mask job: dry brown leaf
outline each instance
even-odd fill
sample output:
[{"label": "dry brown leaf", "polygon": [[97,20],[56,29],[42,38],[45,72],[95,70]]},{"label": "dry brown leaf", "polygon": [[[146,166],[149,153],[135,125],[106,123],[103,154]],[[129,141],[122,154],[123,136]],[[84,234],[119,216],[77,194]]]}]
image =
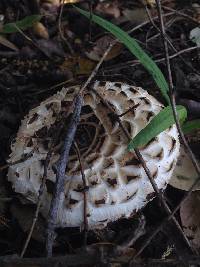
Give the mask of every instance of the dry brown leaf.
[{"label": "dry brown leaf", "polygon": [[162,5],[166,7],[172,8],[176,8],[176,0],[162,0]]},{"label": "dry brown leaf", "polygon": [[[198,175],[189,156],[188,156],[183,147],[181,147],[180,154],[176,167],[172,176],[169,184],[174,187],[179,189],[188,191],[196,179],[197,179]],[[200,190],[200,183],[199,183],[194,190]]]},{"label": "dry brown leaf", "polygon": [[139,0],[139,1],[143,6],[146,5],[153,7],[156,5],[156,1],[154,0]]},{"label": "dry brown leaf", "polygon": [[200,24],[200,4],[195,3],[191,6],[193,7],[194,15],[193,14],[194,19],[196,19]]},{"label": "dry brown leaf", "polygon": [[75,75],[82,75],[91,73],[91,72],[94,68],[96,64],[92,61],[86,58],[81,58],[77,56],[73,56],[75,57],[66,58],[62,65],[60,66],[61,70],[66,71],[64,70],[70,71]]},{"label": "dry brown leaf", "polygon": [[49,39],[49,34],[47,28],[40,22],[36,22],[33,26],[33,31],[35,34],[36,35],[41,38],[45,39]]},{"label": "dry brown leaf", "polygon": [[54,5],[59,6],[60,4],[60,0],[40,0],[41,5],[42,4],[45,3]]},{"label": "dry brown leaf", "polygon": [[152,7],[156,5],[156,1],[154,0],[146,0],[146,3]]},{"label": "dry brown leaf", "polygon": [[192,192],[192,194],[185,200],[181,206],[180,211],[180,215],[183,227],[184,232],[191,242],[191,245],[200,252],[200,215],[199,217],[200,211],[200,191],[195,191],[197,192]]},{"label": "dry brown leaf", "polygon": [[64,4],[73,4],[81,2],[81,0],[64,0]]},{"label": "dry brown leaf", "polygon": [[146,10],[143,8],[137,8],[133,9],[124,9],[122,12],[123,15],[125,20],[131,21],[131,22],[136,24],[137,25],[147,20],[148,20],[148,16]]},{"label": "dry brown leaf", "polygon": [[[102,57],[108,47],[113,40],[114,40],[113,37],[109,36],[110,35],[105,35],[97,40],[94,44],[93,48],[89,51],[85,52],[85,53],[89,59],[96,61],[99,61]],[[118,43],[115,44],[117,45],[114,45],[107,56],[106,55],[105,61],[111,60],[112,59],[118,56],[121,52],[123,47],[122,44]]]},{"label": "dry brown leaf", "polygon": [[95,10],[104,14],[113,16],[115,18],[119,18],[120,16],[120,10],[118,5],[118,1],[114,1],[111,3],[105,3],[107,2],[98,3],[95,9]]},{"label": "dry brown leaf", "polygon": [[81,0],[63,0],[65,1],[61,0],[41,0],[41,3],[45,3],[54,5],[58,6],[62,4],[73,4],[78,3],[83,1]]},{"label": "dry brown leaf", "polygon": [[20,50],[12,43],[4,37],[5,36],[0,35],[0,44],[11,49],[11,50],[18,51]]}]

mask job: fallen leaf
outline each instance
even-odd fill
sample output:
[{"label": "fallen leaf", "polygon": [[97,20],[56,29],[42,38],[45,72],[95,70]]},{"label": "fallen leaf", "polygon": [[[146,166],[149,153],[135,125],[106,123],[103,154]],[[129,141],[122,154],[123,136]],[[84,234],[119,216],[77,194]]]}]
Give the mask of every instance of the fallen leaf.
[{"label": "fallen leaf", "polygon": [[[198,177],[198,175],[189,156],[188,155],[185,151],[183,147],[181,147],[180,151],[180,155],[176,166],[172,176],[170,180],[169,184],[174,187],[183,190],[188,191],[194,182]],[[200,182],[195,188],[194,190],[200,190]]]},{"label": "fallen leaf", "polygon": [[200,21],[200,4],[197,3],[193,3],[195,4],[192,4],[193,11],[193,15],[194,19],[196,19],[199,23]]},{"label": "fallen leaf", "polygon": [[200,215],[199,217],[200,211],[200,191],[195,191],[197,192],[192,192],[192,193],[182,204],[180,210],[180,214],[181,220],[183,227],[184,232],[189,239],[191,243],[192,247],[200,252]]},{"label": "fallen leaf", "polygon": [[154,0],[146,0],[146,3],[152,7],[156,5],[156,1]]},{"label": "fallen leaf", "polygon": [[104,14],[113,16],[115,18],[119,18],[120,16],[120,10],[118,4],[118,2],[116,1],[111,2],[113,3],[105,3],[107,2],[98,3],[95,9],[97,11]]},{"label": "fallen leaf", "polygon": [[[86,51],[85,53],[89,59],[96,61],[99,61],[102,57],[108,47],[113,40],[114,42],[114,38],[113,37],[109,35],[106,35],[96,40],[91,50],[90,51]],[[118,56],[121,52],[123,47],[121,43],[116,43],[116,45],[114,45],[107,56],[106,55],[105,61],[111,60],[112,59]]]},{"label": "fallen leaf", "polygon": [[91,72],[94,68],[96,64],[92,61],[86,58],[83,58],[76,56],[72,57],[70,57],[65,59],[65,60],[60,67],[61,70],[66,71],[64,70],[70,71],[75,75],[83,75],[90,74]]},{"label": "fallen leaf", "polygon": [[49,34],[47,28],[40,22],[36,22],[33,26],[33,31],[35,34],[36,35],[41,38],[45,39],[49,39]]},{"label": "fallen leaf", "polygon": [[60,43],[55,41],[51,39],[48,40],[44,39],[40,39],[36,41],[36,43],[41,50],[49,57],[53,57],[51,56],[55,55],[63,57],[64,55],[65,54],[63,49]]},{"label": "fallen leaf", "polygon": [[131,21],[131,22],[136,24],[137,25],[147,20],[148,20],[148,16],[146,10],[143,8],[137,8],[133,9],[124,9],[122,12],[123,15],[125,20]]},{"label": "fallen leaf", "polygon": [[60,0],[41,0],[41,2],[40,0],[41,4],[45,3],[54,5],[59,6],[61,2]]},{"label": "fallen leaf", "polygon": [[19,51],[19,49],[12,43],[4,37],[5,36],[0,35],[0,44],[6,47],[12,49],[10,50]]},{"label": "fallen leaf", "polygon": [[96,64],[90,60],[89,60],[85,58],[78,58],[78,68],[76,74],[81,75],[87,74],[91,73],[91,72],[94,68]]},{"label": "fallen leaf", "polygon": [[83,0],[64,0],[64,4],[72,4],[81,2]]}]

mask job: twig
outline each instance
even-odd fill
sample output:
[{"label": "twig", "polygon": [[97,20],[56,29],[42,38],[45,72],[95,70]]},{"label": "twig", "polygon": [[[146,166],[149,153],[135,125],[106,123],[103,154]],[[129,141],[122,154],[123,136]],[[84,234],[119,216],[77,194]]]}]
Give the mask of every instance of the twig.
[{"label": "twig", "polygon": [[[100,261],[99,256],[94,253],[80,252],[77,254],[69,254],[64,256],[60,256],[48,258],[44,257],[38,258],[19,258],[15,255],[3,256],[0,257],[0,262],[1,266],[6,267],[14,266],[21,267],[27,267],[27,266],[31,267],[38,266],[36,267],[57,266],[78,266],[82,265],[89,266],[96,266]],[[182,260],[175,258],[169,259],[144,259],[134,260],[132,267],[161,267],[159,266],[168,267],[172,267],[182,266]],[[110,257],[110,263],[120,263],[122,267],[127,267],[127,263],[131,257],[127,255],[128,256]],[[200,260],[200,256],[191,256],[184,259],[185,263],[189,266],[199,264]]]},{"label": "twig", "polygon": [[[197,25],[199,25],[200,23],[195,19],[182,12],[176,10],[168,7],[165,7],[163,6],[164,9],[171,12],[163,14],[163,17],[167,17],[172,15],[177,14],[181,17],[183,17],[191,21]],[[143,22],[132,29],[128,31],[128,33],[132,33],[137,30],[146,25],[151,21],[147,20]],[[152,18],[153,21],[157,20],[159,17],[160,16],[156,16]]]},{"label": "twig", "polygon": [[[138,149],[134,149],[134,151],[136,155],[141,163],[142,167],[143,167],[148,178],[151,183],[152,186],[164,209],[167,214],[167,215],[171,215],[171,211],[168,205],[163,197],[162,192],[158,189],[157,185],[154,180],[140,152]],[[119,116],[115,113],[113,109],[95,89],[90,89],[96,93],[96,94],[109,109],[118,122],[128,140],[130,141],[131,140],[131,136],[123,125]],[[187,238],[184,234],[182,230],[182,229],[174,216],[172,216],[172,219],[175,225],[182,237],[185,243],[190,250],[190,251],[194,251],[193,250],[191,246],[190,243]],[[135,255],[138,256],[139,254]],[[131,260],[132,261],[135,257]]]},{"label": "twig", "polygon": [[[151,14],[147,6],[145,6],[146,11],[149,18],[149,19],[156,30],[158,31],[159,35],[161,34],[163,35],[165,39],[173,50],[177,53],[178,52],[174,45],[173,44],[170,40],[169,36],[167,34],[165,30],[164,35],[163,34],[159,28],[157,26],[152,19]],[[183,63],[193,70],[195,73],[199,74],[198,71],[197,71],[189,64],[187,62],[181,55],[180,53],[179,55],[180,59],[184,62]]]},{"label": "twig", "polygon": [[[120,64],[119,63],[116,67],[114,66],[106,67],[104,68],[104,72],[107,71],[119,70],[131,66],[141,65],[142,64],[138,61],[140,60],[133,60]],[[182,54],[193,51],[194,50],[199,49],[199,47],[197,46],[193,46],[195,47],[190,47],[177,52],[178,53],[172,54],[174,55],[169,56],[169,59],[172,59]],[[153,58],[154,62],[159,63],[165,61],[165,58],[161,58],[159,59],[154,59]]]},{"label": "twig", "polygon": [[[176,110],[176,105],[175,101],[173,83],[172,79],[170,63],[169,59],[168,46],[167,41],[165,38],[165,31],[162,14],[161,5],[160,0],[156,0],[159,16],[161,28],[161,30],[165,52],[166,63],[168,72],[168,76],[170,93],[170,98],[171,100],[173,113],[177,127],[178,130],[184,144],[187,148],[190,155],[191,155],[191,159],[193,159],[193,163],[196,168],[197,172],[200,177],[200,169],[198,165],[198,163],[185,138],[181,129],[181,128]],[[179,208],[181,204],[191,193],[193,189],[200,179],[197,179],[191,188],[186,194],[184,198],[168,217],[165,219],[155,231],[153,231],[151,235],[146,242],[140,249],[135,257],[141,254],[141,253],[144,249],[150,242],[156,234],[160,231],[164,224],[165,223],[173,217],[172,217]]]},{"label": "twig", "polygon": [[10,162],[4,165],[0,166],[0,171],[1,171],[9,167],[10,166],[17,165],[15,164],[21,163],[25,161],[31,157],[33,152],[32,150],[31,152],[30,152],[27,154],[22,156],[22,158],[20,158],[20,159],[13,162]]},{"label": "twig", "polygon": [[129,237],[124,241],[117,247],[119,252],[120,251],[123,252],[129,248],[134,245],[134,244],[141,236],[145,234],[146,230],[145,232],[145,227],[146,223],[144,215],[141,215],[140,219],[139,220],[139,224],[135,231],[132,233],[130,233]]},{"label": "twig", "polygon": [[173,113],[176,125],[181,139],[186,149],[197,172],[199,177],[193,184],[190,189],[186,194],[183,200],[185,200],[190,194],[196,185],[200,180],[200,166],[188,143],[182,131],[176,108],[176,104],[175,99],[173,82],[172,78],[170,62],[169,57],[167,41],[165,39],[165,31],[162,14],[161,4],[160,0],[156,0],[157,5],[159,13],[161,29],[162,34],[163,38],[163,42],[165,50],[166,63],[167,67],[169,84],[169,88],[170,98],[172,106]]},{"label": "twig", "polygon": [[186,14],[182,12],[166,6],[162,6],[163,9],[165,10],[174,12],[175,14],[179,14],[178,15],[183,17],[191,21],[198,26],[200,25],[200,22],[197,20]]},{"label": "twig", "polygon": [[92,72],[87,80],[84,84],[80,89],[77,95],[74,100],[75,106],[69,126],[66,135],[64,143],[63,151],[60,157],[58,164],[58,168],[56,176],[56,184],[53,196],[49,213],[48,224],[47,229],[46,252],[48,257],[52,256],[52,252],[53,244],[55,237],[55,230],[56,226],[55,222],[57,217],[59,202],[61,194],[63,194],[64,186],[65,171],[69,156],[69,152],[74,138],[77,126],[80,116],[81,108],[83,100],[82,96],[81,96],[83,92],[97,73],[101,65],[113,46],[117,41],[113,41],[108,47],[104,53],[102,57]]},{"label": "twig", "polygon": [[[173,85],[171,71],[169,59],[168,49],[167,42],[165,39],[164,34],[163,36],[163,40],[165,49],[166,61],[168,72],[169,85],[170,89],[170,94],[174,116],[176,122],[177,128],[182,139],[182,134],[183,136],[183,141],[184,143],[191,153],[191,159],[195,160],[194,161],[193,163],[199,175],[200,175],[199,168],[197,161],[190,148],[186,140],[185,139],[183,134],[181,129],[176,110],[176,105],[173,90]],[[150,242],[154,236],[158,233],[163,225],[163,223],[165,223],[172,218],[172,217],[179,208],[181,204],[189,195],[193,189],[200,179],[197,179],[191,188],[186,194],[183,200],[178,205],[174,210],[154,232],[153,230],[153,232],[147,241],[143,246],[138,252],[136,256],[138,256],[143,250]],[[162,17],[161,5],[160,0],[156,0],[160,18],[161,30],[161,32],[165,31]],[[184,139],[186,141],[186,145],[184,141]]]},{"label": "twig", "polygon": [[40,90],[36,91],[34,94],[34,95],[38,95],[43,93],[46,92],[53,90],[61,86],[63,86],[67,84],[68,83],[72,82],[74,80],[72,79],[68,79],[70,80],[66,80],[57,84],[56,84],[53,86]]},{"label": "twig", "polygon": [[27,40],[40,51],[47,57],[51,60],[51,57],[47,54],[49,53],[47,53],[36,44],[30,37],[26,34],[15,24],[14,23],[15,28],[23,35],[21,36],[25,36],[23,37]]},{"label": "twig", "polygon": [[[148,20],[145,21],[135,27],[128,31],[129,34],[132,33],[141,28],[144,26],[145,26],[151,22]],[[167,13],[163,16],[167,17],[172,15],[176,12],[173,12],[175,11]],[[160,17],[156,16],[152,18],[153,21],[158,19]]]},{"label": "twig", "polygon": [[89,40],[91,43],[92,37],[92,20],[93,6],[92,0],[90,0],[89,3],[89,10],[90,14],[89,21]]},{"label": "twig", "polygon": [[82,163],[81,158],[80,151],[76,142],[74,142],[80,166],[81,174],[82,175],[83,187],[84,204],[84,210],[83,214],[84,218],[84,244],[85,248],[87,244],[87,237],[88,227],[87,210],[87,196],[88,186],[85,176]]},{"label": "twig", "polygon": [[92,72],[88,79],[81,89],[80,89],[79,93],[83,92],[85,89],[89,84],[94,77],[98,71],[101,65],[105,59],[106,57],[109,53],[112,48],[117,42],[117,40],[113,40],[115,41],[112,41],[106,50],[98,63],[95,68]]},{"label": "twig", "polygon": [[44,164],[44,174],[43,172],[42,182],[40,186],[37,205],[34,216],[30,230],[28,235],[21,253],[20,257],[23,257],[25,253],[31,238],[33,231],[35,227],[35,225],[37,221],[41,204],[42,200],[43,193],[45,185],[45,184],[47,177],[47,170],[50,160],[52,152],[51,149],[47,154]]},{"label": "twig", "polygon": [[65,42],[69,50],[72,55],[74,54],[73,48],[72,47],[68,41],[65,37],[62,31],[62,24],[61,26],[62,22],[62,17],[64,5],[64,0],[62,0],[61,6],[59,14],[58,23],[58,27],[61,39]]},{"label": "twig", "polygon": [[125,115],[139,106],[140,104],[139,103],[134,105],[126,111],[119,115],[117,116],[121,117]]},{"label": "twig", "polygon": [[[42,202],[43,193],[45,188],[45,182],[46,184],[48,166],[50,162],[52,154],[56,144],[59,140],[61,131],[62,131],[64,125],[64,121],[62,121],[62,123],[58,131],[54,132],[48,153],[47,152],[46,158],[44,162],[44,170],[41,184],[39,190],[38,195],[38,199],[36,208],[32,223],[29,233],[26,240],[22,251],[20,256],[23,257],[25,253],[29,243],[38,218],[39,213],[41,204]],[[58,120],[58,116],[57,114],[57,118]]]},{"label": "twig", "polygon": [[47,255],[48,257],[52,256],[52,252],[53,244],[55,237],[55,233],[56,223],[59,206],[60,200],[64,192],[65,174],[66,167],[68,163],[69,158],[69,154],[74,138],[76,130],[80,117],[81,109],[83,102],[83,98],[81,94],[79,94],[75,97],[74,104],[74,109],[68,126],[64,141],[63,149],[59,160],[57,170],[56,177],[56,181],[55,188],[52,200],[48,217],[47,233],[46,248]]}]

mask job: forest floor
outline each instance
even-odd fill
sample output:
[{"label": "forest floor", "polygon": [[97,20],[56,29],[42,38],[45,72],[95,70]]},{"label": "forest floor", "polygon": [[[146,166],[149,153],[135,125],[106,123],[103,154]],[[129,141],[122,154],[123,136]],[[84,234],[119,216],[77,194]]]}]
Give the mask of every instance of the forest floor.
[{"label": "forest floor", "polygon": [[[11,183],[7,181],[7,170],[6,163],[10,153],[10,148],[20,125],[21,121],[31,108],[35,107],[42,101],[64,87],[78,84],[83,85],[101,60],[110,43],[114,40],[113,36],[83,16],[74,8],[73,4],[81,8],[108,20],[130,34],[157,64],[167,78],[168,74],[157,6],[155,1],[146,0],[102,1],[98,0],[92,1],[64,0],[64,6],[57,0],[22,0],[0,0],[0,7],[0,266],[76,266],[200,266],[200,195],[198,191],[193,191],[175,215],[183,231],[182,237],[170,219],[167,223],[161,223],[167,217],[157,197],[153,200],[138,214],[132,218],[120,220],[108,225],[104,230],[92,231],[87,232],[87,244],[83,247],[84,233],[77,229],[58,229],[53,254],[54,258],[45,259],[45,228],[44,219],[39,216],[36,228],[33,232],[29,243],[22,258],[20,256],[27,238],[34,214],[35,205],[24,205],[22,197],[13,191]],[[176,103],[183,105],[187,108],[189,120],[200,119],[200,5],[199,1],[163,0],[162,5],[163,16],[169,51],[170,64],[175,92]],[[91,80],[121,81],[141,87],[157,98],[160,102],[166,103],[151,76],[140,63],[123,44],[117,43],[111,50]],[[174,186],[168,185],[163,196],[172,211],[180,202],[189,189],[188,184],[184,189],[181,184]],[[200,132],[197,130],[185,136],[196,158],[200,160]],[[121,255],[117,250],[131,234],[139,231],[138,238],[129,246],[125,246]],[[38,21],[34,23],[30,20],[21,24],[16,22],[33,15],[38,15]],[[160,231],[150,240],[151,233],[155,231],[161,224]],[[188,217],[192,218],[189,224],[184,219]],[[186,244],[184,237],[191,243]],[[12,22],[15,26],[8,26]],[[136,254],[135,260],[131,262]]]}]

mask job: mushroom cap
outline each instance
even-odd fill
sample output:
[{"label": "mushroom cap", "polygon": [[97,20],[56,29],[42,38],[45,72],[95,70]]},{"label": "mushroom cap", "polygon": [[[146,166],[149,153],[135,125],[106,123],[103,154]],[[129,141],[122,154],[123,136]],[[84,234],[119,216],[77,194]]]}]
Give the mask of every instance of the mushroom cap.
[{"label": "mushroom cap", "polygon": [[[155,196],[152,186],[144,170],[133,151],[128,153],[127,146],[129,142],[118,123],[113,117],[109,109],[93,91],[87,90],[84,96],[84,104],[82,109],[80,122],[76,133],[75,140],[79,148],[86,181],[88,186],[87,197],[87,213],[88,225],[90,229],[105,227],[108,222],[115,221],[123,217],[129,218]],[[74,86],[62,90],[44,101],[38,106],[30,111],[28,115],[24,118],[18,131],[16,139],[11,148],[12,152],[9,159],[9,164],[19,160],[25,155],[30,154],[25,161],[9,166],[8,180],[12,182],[13,189],[32,202],[37,203],[39,191],[44,169],[44,162],[54,133],[59,131],[62,120],[67,121],[71,113],[72,102],[80,87]],[[115,111],[119,115],[134,107],[121,118],[122,123],[132,137],[136,136],[164,106],[141,88],[119,82],[97,82],[92,86]],[[161,133],[146,145],[140,149],[141,154],[149,169],[159,189],[164,189],[169,181],[177,161],[180,145],[176,126],[174,125]],[[60,199],[57,221],[57,227],[77,227],[83,225],[84,217],[84,205],[83,184],[79,162],[74,147],[70,152],[70,159],[66,171],[66,176],[64,192]],[[56,177],[56,168],[63,142],[63,135],[61,130],[59,141],[55,148],[50,161],[46,183],[42,198],[41,212],[44,217],[48,216],[52,195],[52,191]]]}]

